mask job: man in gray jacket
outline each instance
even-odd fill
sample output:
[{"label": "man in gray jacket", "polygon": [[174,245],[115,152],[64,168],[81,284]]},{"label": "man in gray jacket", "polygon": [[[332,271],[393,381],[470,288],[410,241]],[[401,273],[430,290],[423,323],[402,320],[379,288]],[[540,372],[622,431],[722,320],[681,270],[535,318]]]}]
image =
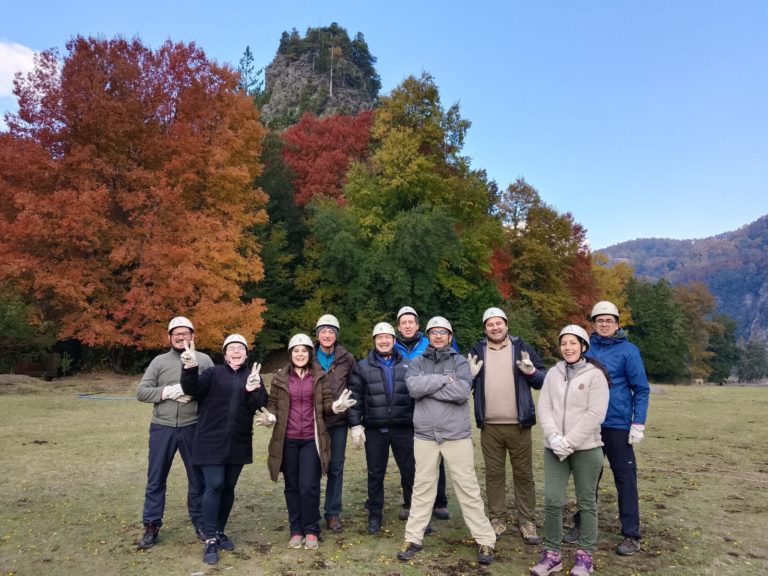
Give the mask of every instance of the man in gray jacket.
[{"label": "man in gray jacket", "polygon": [[438,471],[440,456],[444,459],[465,521],[478,546],[478,563],[489,564],[493,562],[496,535],[486,515],[475,471],[469,404],[471,377],[468,361],[451,347],[452,327],[446,319],[438,316],[431,319],[426,328],[429,345],[422,355],[412,361],[406,373],[406,385],[415,402],[414,411],[414,451],[416,470],[410,514],[405,531],[405,543],[397,556],[401,560],[410,560],[422,547],[423,536],[428,525],[437,489]]},{"label": "man in gray jacket", "polygon": [[[202,496],[204,488],[202,473],[191,461],[191,453],[197,418],[197,402],[184,394],[181,388],[181,354],[185,349],[185,343],[194,342],[194,327],[189,319],[180,316],[172,319],[168,327],[168,336],[171,347],[169,351],[154,358],[148,367],[138,387],[137,400],[154,404],[153,413],[149,434],[148,470],[143,513],[144,535],[135,543],[139,549],[150,549],[157,541],[164,514],[167,480],[176,452],[180,453],[185,466],[188,480],[188,494],[187,499],[188,511],[198,538],[205,539],[202,529]],[[204,353],[196,352],[199,373],[214,365],[211,358]]]}]

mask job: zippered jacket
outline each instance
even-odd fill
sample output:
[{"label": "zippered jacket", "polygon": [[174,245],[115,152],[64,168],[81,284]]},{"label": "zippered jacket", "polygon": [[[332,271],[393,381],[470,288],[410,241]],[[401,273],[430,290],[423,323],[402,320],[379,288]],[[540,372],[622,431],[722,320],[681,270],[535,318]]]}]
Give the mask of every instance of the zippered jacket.
[{"label": "zippered jacket", "polygon": [[391,395],[388,390],[385,370],[372,348],[366,358],[358,362],[357,369],[350,378],[350,389],[357,403],[349,409],[349,421],[351,426],[362,425],[367,428],[412,428],[414,401],[407,388],[405,378],[410,361],[405,359],[397,349],[393,350],[394,387]]}]

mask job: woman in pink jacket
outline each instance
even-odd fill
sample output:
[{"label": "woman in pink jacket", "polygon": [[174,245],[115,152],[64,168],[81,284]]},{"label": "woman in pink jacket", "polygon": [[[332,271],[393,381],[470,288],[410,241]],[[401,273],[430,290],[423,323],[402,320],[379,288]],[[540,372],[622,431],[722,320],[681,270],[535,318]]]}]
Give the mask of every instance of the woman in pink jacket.
[{"label": "woman in pink jacket", "polygon": [[585,359],[584,354],[589,348],[589,335],[578,325],[568,325],[560,331],[559,346],[563,359],[548,371],[538,400],[538,415],[544,439],[545,513],[545,529],[544,546],[539,561],[531,570],[531,576],[545,576],[562,570],[561,546],[563,517],[562,513],[566,500],[566,490],[569,478],[573,475],[578,508],[581,516],[581,531],[571,576],[586,576],[593,571],[592,553],[597,544],[598,522],[596,498],[597,483],[603,464],[602,440],[600,426],[606,415],[609,397],[609,381],[602,367],[594,359]]}]

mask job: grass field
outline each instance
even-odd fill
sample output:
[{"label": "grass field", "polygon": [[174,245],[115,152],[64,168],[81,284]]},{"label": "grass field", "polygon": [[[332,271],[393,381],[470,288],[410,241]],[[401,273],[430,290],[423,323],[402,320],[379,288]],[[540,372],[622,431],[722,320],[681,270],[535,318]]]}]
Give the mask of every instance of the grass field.
[{"label": "grass field", "polygon": [[[389,575],[528,574],[538,548],[523,544],[516,532],[505,534],[497,544],[497,562],[488,568],[475,565],[475,549],[449,488],[451,521],[433,521],[436,530],[413,562],[404,565],[394,558],[403,538],[404,524],[395,517],[400,503],[398,471],[391,460],[386,489],[385,532],[376,538],[366,535],[364,452],[348,448],[345,478],[345,528],[341,535],[326,533],[318,551],[288,550],[287,514],[280,484],[269,481],[265,455],[269,431],[255,429],[255,463],[245,468],[238,487],[237,498],[227,532],[239,546],[234,553],[222,552],[220,564],[212,568],[202,563],[202,546],[196,541],[185,510],[185,476],[179,459],[171,473],[165,521],[159,544],[149,551],[136,551],[134,541],[140,536],[150,406],[133,400],[79,400],[78,393],[97,392],[101,398],[133,397],[137,379],[94,374],[48,383],[0,383],[0,575],[153,575],[162,574]],[[612,551],[619,540],[615,492],[607,466],[601,486],[599,548],[595,554],[597,574],[624,576],[639,574],[680,575],[768,575],[768,451],[765,447],[768,389],[654,386],[646,439],[638,448],[644,550],[632,558],[621,558]],[[543,520],[542,440],[536,427],[535,458],[540,527]],[[476,442],[477,474],[484,485],[482,459]]]}]

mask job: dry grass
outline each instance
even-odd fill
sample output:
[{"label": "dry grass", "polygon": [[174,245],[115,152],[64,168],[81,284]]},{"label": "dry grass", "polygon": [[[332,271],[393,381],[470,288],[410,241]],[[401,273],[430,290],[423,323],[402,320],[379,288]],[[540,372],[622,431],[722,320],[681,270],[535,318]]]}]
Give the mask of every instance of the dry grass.
[{"label": "dry grass", "polygon": [[[450,522],[435,521],[436,530],[414,562],[403,565],[393,558],[403,538],[403,523],[395,519],[399,503],[399,478],[392,462],[386,490],[390,510],[385,510],[385,532],[377,538],[365,535],[365,467],[363,452],[349,448],[345,484],[345,529],[341,535],[327,534],[318,552],[287,550],[287,519],[281,484],[273,484],[267,476],[265,455],[268,432],[257,429],[255,439],[256,462],[245,469],[238,487],[237,499],[228,532],[239,546],[235,553],[223,553],[218,567],[206,567],[185,512],[185,477],[179,460],[171,473],[165,522],[159,544],[147,552],[135,551],[134,540],[140,536],[150,406],[132,400],[137,379],[94,374],[53,382],[0,380],[0,399],[3,417],[0,423],[0,574],[277,574],[390,575],[527,574],[537,549],[523,544],[516,534],[506,535],[498,542],[497,561],[489,569],[475,565],[475,550],[452,497]],[[600,503],[600,545],[596,553],[597,573],[622,576],[637,574],[681,575],[768,574],[768,460],[764,446],[764,416],[768,411],[768,390],[758,388],[662,387],[652,398],[648,436],[638,451],[644,536],[644,551],[631,558],[620,558],[611,551],[618,541],[615,494],[609,469],[603,478]],[[540,507],[542,503],[541,450],[537,450],[536,469]],[[82,399],[79,393],[94,393],[114,400]],[[482,457],[475,450],[482,484]]]}]

